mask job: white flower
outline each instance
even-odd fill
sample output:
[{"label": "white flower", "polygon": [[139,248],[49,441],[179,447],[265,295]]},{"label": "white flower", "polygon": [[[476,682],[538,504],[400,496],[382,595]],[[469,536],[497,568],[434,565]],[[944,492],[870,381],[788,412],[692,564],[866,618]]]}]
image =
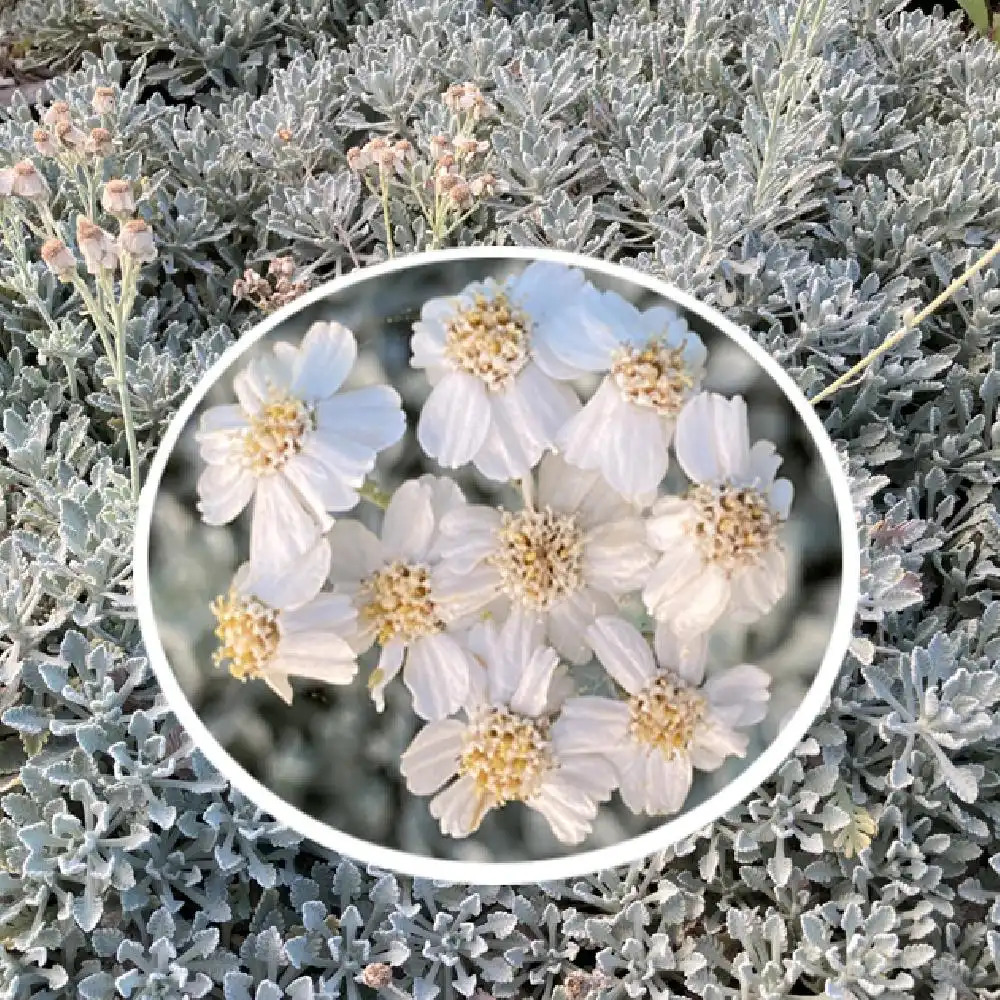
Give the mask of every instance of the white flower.
[{"label": "white flower", "polygon": [[710,628],[725,614],[740,622],[752,622],[771,609],[787,588],[787,568],[778,530],[788,516],[793,494],[791,482],[774,477],[782,461],[771,442],[761,440],[750,447],[746,404],[741,397],[730,398],[703,392],[687,403],[678,420],[674,446],[679,463],[693,484],[682,497],[663,497],[652,507],[648,524],[649,542],[663,554],[651,573],[642,594],[650,614],[680,634],[694,634]]},{"label": "white flower", "polygon": [[598,474],[573,468],[556,455],[548,455],[539,466],[537,500],[518,512],[502,512],[486,506],[466,505],[442,518],[439,548],[443,563],[435,575],[435,586],[469,612],[486,609],[503,615],[512,605],[543,622],[549,642],[569,661],[578,664],[591,658],[585,632],[596,616],[616,612],[619,597],[641,588],[655,557],[646,539],[646,526],[634,507],[614,492]]},{"label": "white flower", "polygon": [[384,709],[383,690],[402,668],[404,682],[412,694],[414,711],[424,719],[436,720],[456,712],[467,698],[472,658],[458,640],[446,631],[457,623],[446,602],[437,599],[430,578],[435,563],[431,555],[440,517],[465,502],[460,490],[451,480],[425,475],[398,488],[386,509],[380,538],[356,521],[340,520],[332,528],[329,536],[333,554],[331,579],[337,592],[349,594],[359,614],[351,632],[344,635],[360,655],[376,642],[381,646],[380,660],[369,684],[379,712]]},{"label": "white flower", "polygon": [[280,574],[267,567],[246,563],[237,573],[227,594],[216,599],[211,606],[217,621],[216,636],[220,642],[212,658],[217,666],[224,666],[239,680],[261,679],[289,705],[292,700],[291,675],[334,684],[349,684],[358,670],[354,652],[339,634],[350,626],[356,612],[346,596],[319,593],[329,569],[330,555],[328,544],[317,536],[313,545]]},{"label": "white flower", "polygon": [[573,388],[554,380],[577,377],[581,371],[557,359],[549,344],[556,337],[569,337],[567,303],[579,295],[586,282],[581,272],[559,265],[536,261],[519,275],[500,284],[491,279],[470,285],[458,295],[427,301],[414,328],[412,366],[426,369],[432,390],[422,409],[417,436],[423,450],[445,468],[457,468],[471,461],[487,477],[501,482],[525,477],[552,444],[559,430],[581,407]]},{"label": "white flower", "polygon": [[329,529],[329,513],[348,511],[359,501],[357,490],[374,466],[377,452],[398,441],[406,426],[398,394],[386,385],[338,392],[354,365],[358,347],[352,332],[338,323],[313,323],[298,348],[286,343],[275,344],[273,355],[254,361],[232,381],[239,403],[212,407],[202,415],[197,435],[203,459],[209,464],[198,480],[199,508],[206,523],[220,525],[231,521],[254,499],[250,561],[276,566],[288,552],[302,551],[316,532]]},{"label": "white flower", "polygon": [[[543,814],[559,841],[578,844],[587,834],[600,802],[608,799],[615,783],[614,769],[572,725],[555,716],[561,699],[552,680],[560,664],[555,651],[542,645],[542,627],[515,613],[499,630],[492,621],[474,627],[469,634],[469,646],[483,661],[473,672],[463,717],[430,722],[417,735],[401,758],[401,770],[410,791],[417,795],[434,795],[429,808],[447,836],[466,837],[477,829],[486,813],[516,800]],[[566,754],[567,744],[577,748]]]},{"label": "white flower", "polygon": [[578,318],[571,334],[554,340],[553,349],[562,361],[592,372],[609,372],[589,401],[560,431],[555,441],[567,461],[584,469],[598,469],[611,485],[624,496],[634,499],[656,491],[667,470],[675,421],[684,403],[699,387],[708,353],[699,337],[689,329],[683,317],[672,307],[658,306],[641,312],[619,295],[588,288],[571,307]]},{"label": "white flower", "polygon": [[569,698],[563,705],[562,721],[567,725],[566,746],[578,751],[596,746],[604,749],[617,771],[622,799],[632,812],[659,815],[677,813],[683,806],[691,787],[694,769],[715,771],[728,756],[745,757],[749,737],[737,729],[759,723],[767,713],[769,676],[757,667],[743,663],[703,681],[707,642],[703,636],[684,643],[662,631],[658,637],[655,659],[645,639],[632,625],[617,617],[598,618],[588,634],[601,664],[629,696],[626,701],[592,696]]}]

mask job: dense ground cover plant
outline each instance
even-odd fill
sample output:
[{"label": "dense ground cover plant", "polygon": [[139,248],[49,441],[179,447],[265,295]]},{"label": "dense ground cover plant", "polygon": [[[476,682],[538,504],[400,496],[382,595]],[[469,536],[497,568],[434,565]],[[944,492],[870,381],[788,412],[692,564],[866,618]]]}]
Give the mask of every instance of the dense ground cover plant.
[{"label": "dense ground cover plant", "polygon": [[[989,997],[1000,991],[997,705],[1000,700],[997,483],[1000,287],[989,268],[863,378],[821,406],[853,481],[864,576],[855,643],[824,717],[778,774],[732,815],[667,854],[572,883],[519,888],[447,887],[365,871],[303,845],[226,788],[188,743],[150,682],[129,593],[132,506],[120,396],[67,287],[40,262],[40,242],[28,237],[30,268],[5,255],[0,273],[3,416],[0,664],[3,706],[0,913],[5,997],[219,996],[260,998],[413,994],[578,995],[797,996]],[[474,83],[497,112],[487,123],[496,188],[445,240],[448,245],[505,241],[583,250],[650,270],[716,304],[764,345],[810,394],[849,367],[1000,235],[1000,56],[948,20],[869,0],[792,3],[481,5],[460,0],[352,5],[204,0],[24,0],[0,13],[4,30],[28,35],[60,70],[49,95],[82,116],[101,87],[115,87],[120,180],[150,183],[145,216],[158,241],[123,332],[141,467],[186,388],[257,314],[253,302],[233,289],[245,271],[291,255],[304,282],[388,255],[423,247],[434,237],[409,201],[368,193],[346,153],[381,135],[414,144],[445,131],[443,96],[453,84]],[[0,166],[32,158],[41,112],[16,101],[1,126]],[[49,348],[52,321],[79,346],[74,400],[63,356]],[[56,199],[56,219],[68,224],[68,203]]]}]

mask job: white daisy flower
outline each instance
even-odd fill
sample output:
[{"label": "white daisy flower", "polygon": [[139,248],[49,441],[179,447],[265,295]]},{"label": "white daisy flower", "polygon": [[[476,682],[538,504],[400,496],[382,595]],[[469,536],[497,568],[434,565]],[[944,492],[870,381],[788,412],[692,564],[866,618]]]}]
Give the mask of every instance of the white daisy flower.
[{"label": "white daisy flower", "polygon": [[554,380],[577,377],[582,371],[557,359],[550,342],[570,336],[572,320],[565,304],[580,295],[586,281],[580,271],[547,262],[535,262],[519,275],[500,283],[492,279],[470,285],[458,295],[433,299],[424,305],[412,339],[412,367],[425,369],[433,390],[424,404],[417,431],[420,447],[443,467],[457,468],[471,461],[484,476],[502,482],[525,477],[552,444],[558,431],[581,407],[573,388]]},{"label": "white daisy flower", "polygon": [[[417,795],[434,795],[429,808],[447,836],[466,837],[476,830],[488,811],[519,801],[542,814],[559,840],[568,844],[580,843],[589,831],[599,803],[608,800],[615,784],[615,770],[606,759],[594,753],[594,743],[556,715],[561,698],[553,681],[560,663],[555,651],[542,645],[544,633],[539,623],[514,613],[499,630],[492,621],[475,626],[469,633],[469,646],[482,660],[473,672],[463,717],[431,722],[419,732],[401,758],[401,770],[410,791]],[[564,751],[566,744],[576,747],[571,754]]]},{"label": "white daisy flower", "polygon": [[330,531],[333,560],[330,578],[336,591],[348,595],[359,614],[346,638],[359,655],[378,642],[382,653],[369,685],[378,710],[384,710],[384,689],[403,668],[403,680],[412,695],[414,711],[423,718],[434,720],[454,713],[466,701],[472,657],[448,630],[457,624],[446,601],[438,599],[430,580],[435,561],[431,554],[441,517],[466,503],[460,490],[452,481],[428,475],[405,483],[394,494],[386,510],[380,538],[356,521],[339,520]]},{"label": "white daisy flower", "polygon": [[589,288],[579,297],[574,312],[579,318],[570,336],[561,336],[552,347],[562,361],[583,370],[608,373],[590,400],[560,431],[555,441],[567,461],[584,469],[597,469],[618,492],[631,499],[656,491],[669,466],[669,449],[677,417],[685,402],[697,391],[703,377],[707,351],[699,337],[689,329],[683,317],[673,307],[657,306],[641,312],[619,295]]},{"label": "white daisy flower", "polygon": [[275,343],[273,355],[254,361],[232,381],[239,403],[212,407],[202,415],[196,437],[208,466],[198,480],[199,508],[206,523],[217,525],[231,521],[254,499],[250,561],[275,566],[290,552],[303,551],[313,536],[330,528],[329,513],[351,510],[359,500],[357,490],[374,466],[377,452],[399,441],[406,426],[398,394],[386,385],[338,392],[354,365],[358,348],[352,331],[337,323],[313,323],[298,348],[286,343]]},{"label": "white daisy flower", "polygon": [[740,622],[752,622],[771,609],[787,588],[787,569],[778,529],[788,517],[794,489],[788,479],[774,479],[782,460],[772,443],[762,440],[750,447],[746,402],[740,397],[729,399],[714,393],[701,393],[686,404],[677,421],[675,448],[678,462],[693,483],[683,496],[662,497],[652,508],[648,524],[649,542],[663,554],[651,573],[642,594],[650,614],[680,634],[693,634],[709,629],[725,614]]},{"label": "white daisy flower", "polygon": [[715,771],[729,756],[745,757],[749,738],[738,729],[759,723],[767,714],[769,676],[757,667],[743,663],[703,681],[707,643],[704,635],[683,643],[663,630],[657,639],[656,658],[642,635],[631,625],[618,617],[602,617],[590,627],[589,638],[601,663],[628,695],[627,701],[593,696],[572,697],[564,703],[561,719],[567,728],[566,746],[578,751],[597,746],[603,748],[617,770],[621,797],[633,813],[655,815],[674,814],[682,808],[692,787],[693,769]]},{"label": "white daisy flower", "polygon": [[330,566],[330,552],[326,541],[317,537],[313,546],[282,572],[277,574],[267,567],[246,563],[238,571],[227,593],[213,601],[211,608],[217,622],[215,633],[219,643],[212,660],[218,666],[224,666],[239,680],[262,679],[288,705],[293,701],[290,677],[297,676],[332,684],[349,684],[358,670],[355,654],[341,636],[356,614],[348,597],[320,592]]},{"label": "white daisy flower", "polygon": [[598,474],[568,466],[559,456],[549,455],[539,465],[537,499],[519,511],[500,511],[488,506],[466,505],[442,517],[438,549],[443,562],[435,575],[435,586],[468,613],[484,610],[503,616],[512,606],[542,621],[549,642],[571,663],[585,663],[591,656],[584,632],[597,616],[617,612],[619,598],[642,587],[655,556],[647,541],[645,524],[635,506],[622,499]]}]

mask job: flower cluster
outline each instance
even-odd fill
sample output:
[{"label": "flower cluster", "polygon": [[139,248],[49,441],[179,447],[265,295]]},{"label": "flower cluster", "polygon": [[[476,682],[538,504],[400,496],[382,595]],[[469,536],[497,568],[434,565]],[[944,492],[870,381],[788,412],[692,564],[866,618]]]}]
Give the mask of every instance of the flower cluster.
[{"label": "flower cluster", "polygon": [[[336,323],[314,323],[299,347],[280,342],[233,379],[237,403],[212,407],[201,416],[197,437],[206,466],[198,482],[200,512],[209,524],[225,524],[253,503],[249,561],[213,605],[219,643],[214,659],[241,680],[259,678],[290,703],[294,676],[337,685],[354,681],[362,654],[379,651],[367,684],[381,712],[386,688],[400,674],[423,726],[401,757],[400,770],[412,794],[433,797],[429,808],[446,835],[468,837],[489,811],[517,801],[543,814],[558,840],[572,845],[586,838],[599,806],[616,790],[635,814],[668,815],[683,809],[696,769],[715,770],[728,756],[745,756],[750,728],[767,714],[769,676],[748,663],[706,676],[709,630],[722,616],[750,623],[768,612],[786,589],[781,527],[790,511],[792,484],[775,476],[781,461],[770,441],[750,442],[746,402],[703,389],[707,348],[675,309],[665,304],[642,312],[616,293],[600,291],[575,269],[537,261],[512,278],[474,283],[454,296],[426,301],[413,328],[411,367],[426,371],[431,388],[415,428],[419,445],[444,470],[472,464],[488,479],[521,490],[517,510],[471,503],[450,477],[427,474],[403,483],[387,500],[379,534],[344,514],[379,492],[369,488],[378,453],[398,442],[406,426],[398,395],[385,385],[342,390],[355,364],[358,344],[350,330]],[[607,696],[580,691],[574,670],[596,658],[607,679]],[[681,494],[659,494],[672,455],[690,483]],[[589,376],[598,386],[583,404],[578,388]]]},{"label": "flower cluster", "polygon": [[271,313],[293,301],[308,290],[310,283],[308,278],[299,275],[294,259],[288,256],[275,257],[269,264],[266,275],[261,274],[252,268],[245,269],[242,276],[233,283],[233,292],[234,298],[251,302],[264,313]]},{"label": "flower cluster", "polygon": [[370,190],[382,203],[388,248],[392,256],[392,199],[414,205],[425,220],[430,232],[429,249],[440,247],[447,235],[457,229],[498,187],[498,179],[484,166],[492,148],[490,140],[479,135],[480,122],[493,111],[476,84],[464,83],[450,86],[442,98],[450,116],[448,132],[421,136],[419,148],[406,138],[393,140],[378,135],[361,146],[348,149],[346,155],[349,168],[363,176]]},{"label": "flower cluster", "polygon": [[[48,271],[78,295],[85,313],[90,317],[112,369],[111,383],[118,391],[129,454],[133,493],[137,495],[139,484],[139,455],[126,368],[125,328],[137,298],[141,268],[157,258],[156,240],[149,222],[139,214],[142,196],[137,194],[131,181],[110,175],[115,147],[112,125],[118,96],[114,87],[98,86],[94,89],[89,110],[72,109],[67,101],[55,101],[42,113],[40,124],[33,132],[33,144],[43,168],[27,157],[0,171],[0,236],[13,257],[27,265],[25,229],[38,243],[37,255]],[[25,289],[36,306],[40,305],[39,293],[28,284]],[[71,391],[76,394],[76,373],[67,362]],[[74,213],[64,211],[73,202],[81,209]],[[44,170],[55,177],[55,186],[51,185]],[[80,273],[81,261],[87,276]]]}]

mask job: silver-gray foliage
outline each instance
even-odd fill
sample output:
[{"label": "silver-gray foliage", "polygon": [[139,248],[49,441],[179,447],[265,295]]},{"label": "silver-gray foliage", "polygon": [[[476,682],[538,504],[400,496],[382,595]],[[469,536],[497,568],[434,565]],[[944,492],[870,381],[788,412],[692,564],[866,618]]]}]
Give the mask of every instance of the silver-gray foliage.
[{"label": "silver-gray foliage", "polygon": [[[301,842],[229,789],[198,754],[163,703],[144,658],[130,592],[132,514],[120,410],[85,326],[66,308],[67,292],[37,264],[0,259],[0,454],[0,785],[0,997],[300,999],[383,996],[695,996],[710,1000],[812,996],[983,1000],[1000,996],[1000,515],[1000,271],[987,269],[865,376],[820,408],[852,480],[864,571],[855,640],[824,716],[774,778],[716,825],[654,859],[572,882],[509,888],[450,887],[365,871]],[[256,315],[231,289],[244,270],[288,252],[315,281],[387,255],[382,208],[347,167],[346,150],[378,134],[422,142],[441,126],[441,93],[454,82],[475,81],[496,109],[488,128],[497,187],[448,239],[451,244],[520,243],[584,250],[658,274],[714,304],[750,331],[811,394],[847,369],[1000,237],[1000,50],[963,32],[960,21],[905,11],[898,0],[806,0],[800,20],[791,0],[525,4],[438,0],[327,4],[284,0],[23,0],[0,15],[3,30],[27,34],[59,76],[50,94],[86,106],[98,84],[120,86],[116,124],[122,171],[155,187],[152,221],[161,243],[129,327],[130,388],[147,460],[186,389]],[[0,125],[2,166],[32,152],[33,110],[17,101]],[[389,211],[397,253],[426,247],[430,233],[400,202]],[[82,401],[72,401],[65,371],[76,371]]]}]

